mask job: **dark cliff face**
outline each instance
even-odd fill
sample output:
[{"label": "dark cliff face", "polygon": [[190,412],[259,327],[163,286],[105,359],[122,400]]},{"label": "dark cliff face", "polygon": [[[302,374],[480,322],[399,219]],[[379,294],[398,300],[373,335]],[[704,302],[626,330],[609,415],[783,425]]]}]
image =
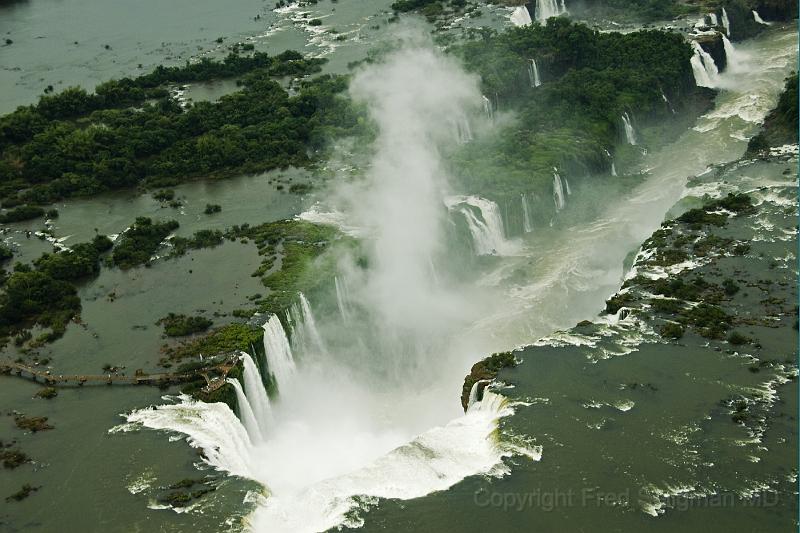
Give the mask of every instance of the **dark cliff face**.
[{"label": "dark cliff face", "polygon": [[725,0],[720,6],[717,13],[720,18],[724,6],[730,20],[730,40],[742,40],[755,36],[767,27],[755,21],[753,10],[757,11],[762,18],[768,22],[778,21],[783,22],[796,19],[798,12],[798,0]]},{"label": "dark cliff face", "polygon": [[789,21],[797,18],[798,14],[798,0],[756,0],[752,2],[754,10],[757,10],[762,18],[767,21]]},{"label": "dark cliff face", "polygon": [[727,56],[725,50],[722,34],[716,33],[718,34],[698,37],[696,40],[704,50],[712,56],[716,65],[720,72],[724,71],[727,66]]}]

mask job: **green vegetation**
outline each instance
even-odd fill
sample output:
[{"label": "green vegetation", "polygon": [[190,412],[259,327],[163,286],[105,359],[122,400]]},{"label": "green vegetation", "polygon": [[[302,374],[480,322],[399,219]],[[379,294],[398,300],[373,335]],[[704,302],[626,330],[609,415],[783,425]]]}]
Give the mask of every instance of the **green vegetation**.
[{"label": "green vegetation", "polygon": [[[469,69],[481,75],[483,91],[501,111],[514,111],[518,120],[495,135],[472,141],[455,155],[456,165],[466,178],[468,189],[497,198],[515,196],[533,190],[549,190],[555,167],[567,172],[610,172],[611,161],[605,151],[614,155],[617,165],[640,157],[641,151],[626,143],[622,115],[627,112],[634,119],[669,122],[674,116],[662,95],[691,109],[709,104],[709,92],[697,88],[690,67],[691,49],[681,35],[659,31],[642,31],[631,33],[601,33],[563,18],[552,18],[543,26],[537,23],[499,33],[487,29],[475,30],[473,40],[453,49]],[[528,69],[532,58],[536,60],[543,83],[540,87],[532,87]],[[641,144],[648,144],[643,128],[638,128]]]},{"label": "green vegetation", "polygon": [[171,337],[186,336],[205,331],[214,323],[210,320],[200,316],[188,316],[181,314],[170,313],[165,317],[159,319],[155,324],[163,326],[165,335]]},{"label": "green vegetation", "polygon": [[[264,258],[260,267],[253,275],[260,277],[263,284],[270,290],[266,297],[255,300],[261,313],[280,313],[294,303],[298,292],[310,293],[314,288],[330,279],[330,273],[333,269],[333,264],[320,259],[330,243],[343,237],[332,226],[318,225],[296,220],[285,220],[252,227],[247,225],[233,228],[230,233],[232,237],[245,237],[253,241]],[[274,268],[280,258],[280,269]]]},{"label": "green vegetation", "polygon": [[45,215],[45,210],[39,207],[23,205],[7,211],[0,215],[0,223],[10,223],[24,221],[42,217]]},{"label": "green vegetation", "polygon": [[253,345],[262,343],[263,332],[260,328],[246,324],[238,323],[232,323],[213,330],[208,334],[198,338],[190,340],[177,346],[170,346],[166,345],[161,349],[165,356],[161,361],[162,365],[171,361],[179,361],[186,358],[197,359],[201,354],[205,359],[222,354],[227,354],[239,351],[251,351]]},{"label": "green vegetation", "polygon": [[184,255],[189,249],[199,249],[213,247],[220,245],[224,240],[224,234],[218,230],[198,230],[191,238],[175,237],[171,238],[169,242],[173,247],[172,256],[177,256]]},{"label": "green vegetation", "polygon": [[216,204],[206,204],[206,206],[203,213],[208,215],[221,212],[222,209],[220,205]]},{"label": "green vegetation", "polygon": [[684,334],[684,328],[679,324],[670,322],[663,325],[660,329],[660,333],[662,337],[676,340],[681,338]]},{"label": "green vegetation", "polygon": [[123,268],[129,268],[148,263],[160,245],[172,231],[179,227],[178,221],[171,220],[166,222],[154,223],[150,218],[142,217],[137,217],[134,224],[124,233],[120,241],[113,250],[112,257],[114,264]]},{"label": "green vegetation", "polygon": [[58,396],[57,388],[52,387],[46,387],[39,390],[35,395],[37,398],[46,399],[52,399]]},{"label": "green vegetation", "polygon": [[2,262],[12,258],[14,254],[13,253],[12,249],[8,246],[0,242],[0,262]]},{"label": "green vegetation", "polygon": [[766,118],[761,132],[750,140],[747,151],[748,155],[754,155],[774,147],[798,142],[798,74],[796,72],[786,80],[785,88],[780,97],[777,107],[771,111]]},{"label": "green vegetation", "polygon": [[[37,105],[24,107],[0,119],[0,196],[4,206],[48,203],[65,197],[91,195],[102,191],[138,185],[164,187],[196,177],[260,171],[293,165],[300,166],[310,163],[309,152],[320,149],[340,127],[347,131],[359,127],[358,115],[347,100],[338,96],[347,86],[343,77],[322,76],[302,83],[293,97],[272,77],[301,76],[318,71],[323,60],[305,59],[297,52],[285,52],[273,58],[259,52],[248,58],[233,54],[220,63],[206,60],[183,67],[159,68],[144,77],[102,83],[93,96],[80,89],[69,89],[55,96],[43,96]],[[164,83],[202,80],[242,74],[240,90],[215,102],[198,102],[184,110],[158,87]]]}]

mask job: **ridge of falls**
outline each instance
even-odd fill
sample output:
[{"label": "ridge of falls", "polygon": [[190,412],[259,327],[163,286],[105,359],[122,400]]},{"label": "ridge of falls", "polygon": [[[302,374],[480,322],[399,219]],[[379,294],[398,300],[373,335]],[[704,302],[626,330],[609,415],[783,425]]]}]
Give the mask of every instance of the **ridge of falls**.
[{"label": "ridge of falls", "polygon": [[535,59],[529,59],[528,72],[530,82],[530,86],[534,88],[542,85],[538,68]]},{"label": "ridge of falls", "polygon": [[[449,211],[460,213],[465,219],[472,238],[475,251],[478,255],[505,255],[513,253],[515,249],[513,243],[506,238],[504,226],[498,206],[495,202],[478,196],[453,196],[445,199],[445,204]],[[480,217],[475,214],[476,209]]]},{"label": "ridge of falls", "polygon": [[557,169],[554,169],[553,188],[553,195],[556,211],[560,211],[565,207],[566,201],[562,179],[558,173]]},{"label": "ridge of falls", "polygon": [[729,18],[726,10],[725,7],[722,7],[722,16],[721,18],[723,27],[727,36],[730,37],[730,29],[731,27]]},{"label": "ridge of falls", "polygon": [[525,5],[522,5],[515,8],[512,13],[510,17],[511,22],[516,26],[520,27],[525,26],[532,24],[532,20],[529,11]]},{"label": "ridge of falls", "polygon": [[699,87],[715,88],[719,80],[719,71],[712,56],[702,48],[702,46],[696,41],[692,41],[692,45],[694,53],[691,59],[691,63],[696,83]]},{"label": "ridge of falls", "polygon": [[264,331],[263,341],[266,355],[268,370],[272,375],[276,384],[280,387],[286,384],[296,372],[296,365],[291,347],[286,333],[280,320],[274,313],[262,327]]},{"label": "ridge of falls", "polygon": [[627,143],[631,145],[636,145],[637,143],[635,135],[635,131],[630,118],[628,112],[626,112],[622,115],[622,119],[624,126]]},{"label": "ridge of falls", "polygon": [[521,196],[521,200],[523,217],[523,228],[525,233],[531,233],[533,230],[532,222],[531,221],[528,202],[526,194],[523,193]]},{"label": "ridge of falls", "polygon": [[549,18],[561,15],[567,12],[565,0],[557,1],[559,0],[537,0],[536,5],[536,20],[543,23]]},{"label": "ridge of falls", "polygon": [[764,21],[757,11],[752,9],[752,13],[755,21],[760,24],[764,25],[769,26],[772,24],[769,22]]}]

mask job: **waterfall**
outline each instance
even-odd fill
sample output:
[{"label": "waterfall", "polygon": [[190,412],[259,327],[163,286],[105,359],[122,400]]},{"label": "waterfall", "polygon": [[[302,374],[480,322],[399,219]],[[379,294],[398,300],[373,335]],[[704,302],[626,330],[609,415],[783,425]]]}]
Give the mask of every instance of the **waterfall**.
[{"label": "waterfall", "polygon": [[528,71],[530,82],[530,86],[535,88],[541,86],[542,83],[540,77],[538,68],[535,59],[529,59]]},{"label": "waterfall", "polygon": [[304,329],[306,333],[310,338],[316,349],[321,353],[327,353],[327,349],[316,326],[316,322],[309,303],[305,295],[300,291],[299,297]]},{"label": "waterfall", "polygon": [[536,19],[543,23],[550,17],[558,16],[566,12],[565,0],[557,1],[559,0],[537,0],[536,5]]},{"label": "waterfall", "polygon": [[712,26],[718,26],[719,22],[718,23],[718,18],[716,14],[717,13],[711,13],[707,16],[709,16],[711,23]]},{"label": "waterfall", "polygon": [[456,129],[456,136],[459,143],[464,144],[472,141],[473,137],[469,121],[466,116],[464,116],[455,123]]},{"label": "waterfall", "polygon": [[491,120],[493,117],[493,108],[492,103],[488,97],[482,94],[482,100],[484,112],[485,112],[488,119]]},{"label": "waterfall", "polygon": [[[501,255],[513,252],[513,245],[506,238],[503,224],[497,204],[490,200],[476,196],[458,196],[445,199],[445,204],[449,210],[457,212],[463,215],[473,239],[475,250],[478,255]],[[480,217],[476,215],[475,210],[479,213]]]},{"label": "waterfall", "polygon": [[524,192],[521,196],[521,200],[523,216],[523,228],[525,233],[531,233],[533,230],[533,228],[530,216],[528,203],[526,195]]},{"label": "waterfall", "polygon": [[518,27],[531,25],[532,21],[530,14],[526,6],[522,5],[515,8],[510,17],[512,23]]},{"label": "waterfall", "polygon": [[570,186],[567,178],[564,178],[563,180],[565,187],[565,188],[567,195],[571,195],[572,194]]},{"label": "waterfall", "polygon": [[611,166],[611,170],[612,176],[616,177],[618,176],[617,171],[615,167],[615,164],[612,160]]},{"label": "waterfall", "polygon": [[334,277],[336,291],[337,303],[341,317],[345,323],[349,322],[350,315],[348,307],[348,301],[347,288],[340,280],[338,276]]},{"label": "waterfall", "polygon": [[291,348],[285,331],[277,315],[273,314],[267,322],[263,325],[264,333],[263,339],[267,362],[269,371],[272,375],[276,383],[279,387],[286,383],[296,371],[296,367]]},{"label": "waterfall", "polygon": [[478,398],[480,387],[483,382],[479,380],[474,383],[471,388],[469,397],[467,405],[467,411],[474,404],[479,401]]},{"label": "waterfall", "polygon": [[727,12],[724,6],[722,9],[722,24],[725,30],[726,35],[730,38],[730,20],[727,13]]},{"label": "waterfall", "polygon": [[669,100],[665,94],[664,93],[662,88],[661,91],[661,96],[663,100],[668,106],[673,114],[677,114],[674,108]]},{"label": "waterfall", "polygon": [[629,145],[636,145],[637,143],[635,136],[635,132],[631,122],[629,114],[625,112],[622,117],[623,122],[627,141]]},{"label": "waterfall", "polygon": [[565,199],[564,190],[561,178],[559,174],[556,169],[554,169],[553,190],[553,194],[556,211],[559,211],[565,207]]},{"label": "waterfall", "polygon": [[268,435],[269,425],[272,420],[272,413],[270,404],[262,378],[258,368],[255,362],[249,354],[243,352],[242,357],[244,369],[244,383],[245,391],[250,406],[261,431],[262,436]]},{"label": "waterfall", "polygon": [[692,45],[694,52],[691,62],[697,86],[712,88],[716,87],[719,76],[719,72],[712,56],[702,48],[702,46],[696,41],[692,41]]},{"label": "waterfall", "polygon": [[741,70],[742,64],[744,59],[741,53],[736,49],[731,41],[727,37],[723,35],[724,50],[726,54],[728,67],[731,71],[736,72]]},{"label": "waterfall", "polygon": [[753,9],[752,13],[755,21],[760,24],[769,26],[771,23],[764,21],[757,11]]},{"label": "waterfall", "polygon": [[234,387],[239,411],[239,416],[249,438],[252,444],[263,442],[263,436],[259,425],[252,408],[244,391],[239,381],[235,379],[228,379],[225,381]]}]

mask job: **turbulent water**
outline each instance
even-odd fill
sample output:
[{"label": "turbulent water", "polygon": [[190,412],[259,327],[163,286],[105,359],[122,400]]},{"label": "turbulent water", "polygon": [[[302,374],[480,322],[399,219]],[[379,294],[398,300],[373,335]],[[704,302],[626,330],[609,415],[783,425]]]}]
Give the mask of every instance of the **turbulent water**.
[{"label": "turbulent water", "polygon": [[[270,376],[277,384],[278,396],[270,401],[258,386],[263,380],[251,358],[245,354],[244,389],[237,383],[241,420],[225,405],[198,403],[185,398],[177,403],[131,413],[128,422],[185,433],[216,468],[260,482],[265,488],[248,523],[256,531],[317,531],[341,525],[360,525],[358,512],[384,499],[412,499],[445,489],[474,474],[503,474],[508,468],[501,458],[517,453],[517,461],[535,460],[548,452],[532,445],[511,445],[498,429],[498,420],[513,413],[514,406],[490,391],[461,415],[457,398],[466,369],[488,353],[530,343],[546,333],[592,316],[622,279],[622,259],[659,225],[664,213],[683,194],[687,176],[704,172],[708,165],[735,159],[775,101],[785,73],[797,56],[794,35],[778,34],[741,52],[751,59],[711,81],[711,66],[697,47],[692,62],[699,84],[718,83],[723,89],[715,107],[673,145],[646,155],[643,184],[622,198],[609,198],[601,216],[574,227],[532,231],[523,195],[526,240],[508,240],[497,205],[485,198],[456,194],[440,153],[461,138],[451,119],[455,116],[484,121],[477,80],[417,36],[407,36],[400,50],[356,73],[352,83],[352,97],[366,105],[380,130],[365,177],[331,192],[331,207],[318,206],[303,218],[337,225],[363,237],[370,268],[365,270],[348,254],[340,257],[334,296],[337,314],[315,317],[312,303],[302,298],[292,317],[289,335],[277,316],[266,320],[264,341]],[[455,257],[445,244],[449,228],[460,221],[467,228],[475,256],[495,256],[496,262],[467,281],[448,278],[446,265]],[[560,211],[581,197],[554,169],[552,200]],[[625,117],[627,141],[636,144],[630,117]]]}]

